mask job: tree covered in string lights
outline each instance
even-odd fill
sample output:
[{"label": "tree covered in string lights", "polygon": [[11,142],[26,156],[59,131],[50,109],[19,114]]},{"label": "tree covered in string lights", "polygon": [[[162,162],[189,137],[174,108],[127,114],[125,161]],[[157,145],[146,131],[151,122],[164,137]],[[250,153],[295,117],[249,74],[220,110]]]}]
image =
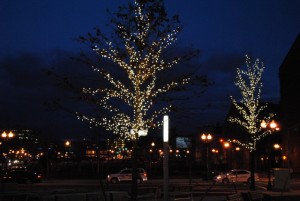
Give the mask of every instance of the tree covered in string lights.
[{"label": "tree covered in string lights", "polygon": [[270,130],[262,129],[261,124],[262,120],[270,120],[273,115],[269,113],[269,116],[262,116],[262,112],[267,108],[267,104],[262,104],[261,99],[261,94],[263,85],[262,82],[262,75],[264,71],[265,67],[263,63],[257,58],[253,64],[250,58],[246,54],[246,70],[240,69],[242,68],[237,68],[237,73],[235,85],[239,88],[241,93],[242,98],[239,102],[231,96],[232,103],[239,115],[237,117],[231,116],[228,119],[229,122],[237,124],[246,130],[246,131],[250,136],[249,141],[244,142],[240,140],[235,139],[231,141],[240,145],[250,150],[250,153],[256,149],[257,142],[268,134],[272,134]]},{"label": "tree covered in string lights", "polygon": [[246,148],[250,151],[250,158],[251,180],[251,185],[250,187],[253,191],[255,188],[255,181],[254,177],[255,163],[255,152],[258,141],[267,135],[273,133],[269,130],[263,130],[261,126],[261,121],[265,120],[269,121],[274,115],[269,113],[269,116],[263,116],[262,113],[267,107],[267,104],[262,104],[261,100],[262,86],[263,88],[262,79],[262,75],[264,71],[265,67],[263,63],[257,58],[253,64],[250,58],[246,54],[246,69],[237,68],[237,73],[235,85],[240,89],[242,99],[238,101],[231,96],[231,101],[236,110],[238,114],[237,116],[230,116],[228,119],[229,122],[236,124],[242,127],[249,135],[246,141],[242,141],[238,139],[229,139],[229,141],[237,144]]},{"label": "tree covered in string lights", "polygon": [[89,122],[92,126],[100,126],[124,139],[128,139],[135,140],[139,138],[139,132],[159,126],[162,119],[162,115],[170,112],[172,105],[165,105],[159,108],[155,104],[158,98],[166,93],[179,88],[189,83],[191,78],[183,75],[175,80],[165,80],[159,79],[159,74],[165,74],[176,65],[183,61],[188,60],[195,55],[195,50],[182,56],[175,56],[171,59],[167,53],[166,49],[176,41],[181,28],[178,16],[168,17],[162,0],[135,0],[132,2],[129,1],[125,6],[119,6],[118,12],[114,13],[110,13],[112,17],[109,24],[113,30],[111,34],[108,38],[99,28],[95,28],[94,34],[89,33],[85,36],[79,36],[78,41],[88,46],[97,56],[97,62],[91,61],[85,53],[81,53],[81,60],[88,64],[105,82],[95,88],[89,87],[83,88],[82,91],[87,99],[93,99],[96,104],[103,110],[98,116],[92,116],[79,112],[76,113],[78,119]]}]

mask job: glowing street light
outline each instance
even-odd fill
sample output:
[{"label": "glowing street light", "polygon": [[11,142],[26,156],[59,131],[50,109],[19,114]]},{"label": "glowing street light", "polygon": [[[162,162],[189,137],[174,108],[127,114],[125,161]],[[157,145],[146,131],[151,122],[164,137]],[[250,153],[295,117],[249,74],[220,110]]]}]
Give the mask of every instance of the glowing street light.
[{"label": "glowing street light", "polygon": [[71,142],[67,140],[65,143],[65,144],[68,148],[71,144]]},{"label": "glowing street light", "polygon": [[265,129],[269,129],[271,131],[279,131],[280,129],[278,125],[275,121],[276,120],[272,120],[269,122],[264,121],[266,120],[262,120],[260,125],[261,127],[261,128]]},{"label": "glowing street light", "polygon": [[212,139],[212,135],[210,134],[202,134],[201,137],[201,141],[202,139],[205,143],[209,143]]},{"label": "glowing street light", "polygon": [[276,149],[277,150],[281,148],[282,147],[278,144],[274,144],[273,146],[275,150]]},{"label": "glowing street light", "polygon": [[224,146],[223,144],[224,148],[226,148],[226,149],[230,147],[230,143],[228,142],[224,142]]},{"label": "glowing street light", "polygon": [[213,149],[211,150],[213,154],[214,152],[215,154],[219,153],[219,150],[217,149]]},{"label": "glowing street light", "polygon": [[14,137],[14,133],[11,131],[8,133],[7,133],[4,131],[1,135],[2,138],[6,139],[13,138]]}]

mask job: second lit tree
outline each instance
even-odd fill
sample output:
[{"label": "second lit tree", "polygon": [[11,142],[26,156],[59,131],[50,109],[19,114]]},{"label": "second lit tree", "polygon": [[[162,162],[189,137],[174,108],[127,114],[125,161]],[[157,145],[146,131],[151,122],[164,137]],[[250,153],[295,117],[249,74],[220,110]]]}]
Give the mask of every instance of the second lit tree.
[{"label": "second lit tree", "polygon": [[250,151],[251,181],[251,189],[255,189],[254,170],[255,161],[255,157],[254,153],[257,146],[257,142],[268,134],[271,134],[270,130],[262,130],[261,125],[262,120],[267,119],[269,120],[272,116],[270,113],[269,116],[262,116],[262,112],[266,109],[267,105],[262,104],[261,100],[262,84],[262,75],[265,68],[263,63],[257,58],[254,63],[252,63],[250,57],[246,56],[246,69],[244,70],[241,68],[237,68],[237,73],[235,85],[239,88],[242,100],[238,101],[231,96],[232,103],[235,108],[237,112],[237,115],[229,117],[228,121],[236,124],[242,127],[246,132],[250,136],[248,136],[246,141],[242,141],[238,139],[234,139],[228,140],[246,148]]}]

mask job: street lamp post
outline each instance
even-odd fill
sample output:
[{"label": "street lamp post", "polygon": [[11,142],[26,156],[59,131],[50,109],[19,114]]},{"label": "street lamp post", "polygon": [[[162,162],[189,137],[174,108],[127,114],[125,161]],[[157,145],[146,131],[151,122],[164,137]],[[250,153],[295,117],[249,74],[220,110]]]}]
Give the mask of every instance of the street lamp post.
[{"label": "street lamp post", "polygon": [[[215,164],[219,164],[218,158],[219,150],[217,149],[212,149],[211,151],[214,156],[213,155],[213,160],[212,164],[217,165]],[[212,174],[214,172],[214,174],[216,170],[216,166],[214,166],[214,171],[212,171]]]},{"label": "street lamp post", "polygon": [[149,163],[150,167],[149,165],[150,172],[149,170],[150,176],[151,178],[152,176],[152,163],[153,151],[156,151],[154,149],[155,143],[153,142],[152,141],[151,146],[152,148],[148,151],[150,151],[150,165]]},{"label": "street lamp post", "polygon": [[65,143],[65,146],[68,148],[66,157],[69,158],[71,157],[71,143],[68,139]]},{"label": "street lamp post", "polygon": [[270,190],[272,190],[271,177],[271,151],[270,147],[267,148],[268,162],[268,181],[267,188],[268,192]]},{"label": "street lamp post", "polygon": [[278,167],[279,159],[278,152],[277,154],[278,150],[281,150],[281,146],[280,145],[276,143],[276,144],[273,145],[274,150],[276,150],[276,153],[274,154],[275,160],[275,167]]},{"label": "street lamp post", "polygon": [[234,152],[234,167],[237,168],[241,168],[241,164],[238,162],[241,161],[241,155],[240,157],[241,148],[239,147],[235,147]]},{"label": "street lamp post", "polygon": [[[7,141],[11,139],[15,136],[13,132],[11,131],[7,133],[6,131],[3,131],[1,135],[1,139],[2,137],[3,141]],[[6,150],[6,142],[2,142],[4,143],[1,143],[2,147],[2,155],[1,157],[4,157],[4,154]],[[3,158],[2,165],[2,169],[4,169],[4,161],[5,159]],[[6,165],[7,167],[7,164]]]},{"label": "street lamp post", "polygon": [[228,171],[229,169],[229,154],[228,150],[230,146],[230,143],[228,142],[224,142],[223,147],[224,145],[226,155],[227,169]]},{"label": "street lamp post", "polygon": [[169,187],[168,189],[169,183],[169,119],[168,115],[165,115],[163,118],[163,144],[164,152],[163,150],[164,155],[163,160],[163,176],[164,180],[163,184],[164,194],[164,201],[168,201],[169,199],[169,195],[168,197],[169,191]]},{"label": "street lamp post", "polygon": [[209,171],[208,155],[209,150],[208,147],[208,146],[212,139],[213,138],[211,134],[204,134],[204,132],[201,136],[201,140],[206,144],[206,179],[208,179]]},{"label": "street lamp post", "polygon": [[[260,125],[262,129],[266,129],[270,131],[270,132],[279,131],[279,129],[280,129],[278,125],[274,120],[270,121],[268,121],[262,120],[261,125]],[[272,190],[271,177],[271,150],[272,149],[268,148],[268,179],[267,190]]]}]

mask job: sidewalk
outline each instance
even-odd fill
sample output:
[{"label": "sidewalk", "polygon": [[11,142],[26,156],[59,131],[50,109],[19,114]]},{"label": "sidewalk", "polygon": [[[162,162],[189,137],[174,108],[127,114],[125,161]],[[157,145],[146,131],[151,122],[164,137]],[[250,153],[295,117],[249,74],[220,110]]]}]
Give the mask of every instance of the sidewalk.
[{"label": "sidewalk", "polygon": [[[300,201],[300,176],[298,175],[293,177],[290,181],[292,187],[287,191],[279,191],[267,190],[267,187],[265,183],[262,185],[258,182],[257,185],[256,190],[253,192],[258,192],[262,194],[264,196],[263,200],[268,201],[284,201],[282,200],[289,201]],[[198,195],[193,197],[193,201],[226,201],[226,195],[216,195],[210,194],[208,195]],[[188,181],[189,180],[184,180],[177,181],[176,179],[172,179],[171,182],[180,182],[184,183]],[[241,190],[237,189],[239,194],[240,193],[246,193],[250,191],[246,190]],[[159,197],[158,201],[163,201],[164,199]],[[264,179],[266,181],[267,181],[265,177]],[[187,200],[189,199],[184,199]]]},{"label": "sidewalk", "polygon": [[[258,190],[255,192],[258,192],[262,193],[264,197],[263,200],[268,201],[300,201],[300,190],[292,190],[285,192],[281,192],[262,190]],[[208,195],[206,196],[199,197],[194,197],[193,201],[226,201],[226,196],[218,196]],[[239,192],[237,193],[241,193],[243,192]]]},{"label": "sidewalk", "polygon": [[[264,191],[262,192],[264,197],[263,200],[268,201],[300,201],[300,191],[282,192]],[[226,195],[216,196],[218,195],[208,195],[206,196],[198,196],[192,198],[194,199],[190,201],[226,201]],[[159,198],[158,201],[164,201],[164,198]],[[187,201],[189,200],[187,199],[183,199]]]},{"label": "sidewalk", "polygon": [[[224,184],[211,189],[209,188],[213,181],[204,181],[200,179],[191,179],[193,180],[179,178],[175,179],[171,178],[173,179],[169,179],[169,184],[174,184],[181,187],[195,185],[196,188],[192,188],[192,191],[184,189],[183,192],[193,192],[193,201],[225,201],[228,194],[234,194],[235,192],[241,193],[245,193],[249,192],[249,185],[245,184],[241,185],[237,185],[236,192],[231,184]],[[73,194],[78,194],[78,200],[81,199],[80,201],[84,201],[81,197],[85,192],[93,194],[99,194],[99,181],[95,180],[72,180],[72,182],[63,180],[64,181],[60,181],[58,187],[56,181],[47,181],[47,188],[43,188],[43,183],[36,185],[34,189],[30,189],[33,191],[48,194],[52,191],[57,193],[64,189],[68,190],[64,193],[66,194],[72,194],[72,196],[76,196]],[[265,197],[264,201],[300,201],[300,181],[299,177],[294,177],[291,181],[291,186],[290,191],[276,192],[267,190],[267,180],[263,176],[264,181],[256,183],[256,190],[253,192],[258,192],[262,193]],[[163,195],[161,193],[163,193],[163,181],[160,179],[151,179],[146,183],[141,186],[145,188],[152,185],[159,186],[161,191],[158,198],[157,201],[164,201]],[[118,191],[122,190],[123,192],[129,189],[125,189],[113,188],[112,190]],[[118,199],[113,201],[126,201]],[[173,192],[180,192],[178,189]],[[15,186],[11,186],[13,191]],[[183,200],[187,201],[190,199],[185,199]],[[38,186],[41,187],[38,191]],[[174,189],[169,189],[170,192]],[[21,192],[26,193],[26,190]],[[75,198],[71,201],[76,201]],[[17,190],[21,193],[20,189]],[[94,191],[95,188],[98,191]],[[210,194],[204,194],[208,192]],[[30,193],[32,191],[27,191]],[[61,192],[58,194],[63,194]],[[52,189],[51,191],[48,189]],[[54,196],[53,194],[50,196]]]}]

